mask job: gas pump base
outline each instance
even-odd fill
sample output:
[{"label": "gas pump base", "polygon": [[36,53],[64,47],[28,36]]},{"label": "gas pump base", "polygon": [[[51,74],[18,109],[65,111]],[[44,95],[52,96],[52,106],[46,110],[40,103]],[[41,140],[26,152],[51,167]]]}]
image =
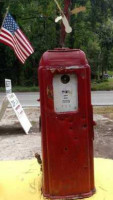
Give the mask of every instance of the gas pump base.
[{"label": "gas pump base", "polygon": [[56,199],[54,200],[61,200],[59,199],[63,200],[67,200],[65,199],[69,200],[82,199],[91,197],[94,193],[95,195],[96,189],[93,190],[87,193],[80,194],[67,196],[53,196],[47,195],[43,193],[43,196],[48,199],[52,200]]}]

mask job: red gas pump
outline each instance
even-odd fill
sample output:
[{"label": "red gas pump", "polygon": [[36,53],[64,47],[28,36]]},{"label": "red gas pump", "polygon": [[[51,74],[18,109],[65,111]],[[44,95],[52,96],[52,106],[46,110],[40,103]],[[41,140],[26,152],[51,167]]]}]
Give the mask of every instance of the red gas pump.
[{"label": "red gas pump", "polygon": [[42,138],[43,183],[43,188],[42,188],[44,196],[48,198],[56,199],[81,198],[88,197],[95,193],[94,179],[93,160],[93,141],[94,137],[93,126],[93,115],[91,102],[90,81],[90,66],[89,66],[85,55],[83,51],[75,49],[55,49],[44,53],[41,59],[38,74],[39,72],[40,98],[41,102]]}]

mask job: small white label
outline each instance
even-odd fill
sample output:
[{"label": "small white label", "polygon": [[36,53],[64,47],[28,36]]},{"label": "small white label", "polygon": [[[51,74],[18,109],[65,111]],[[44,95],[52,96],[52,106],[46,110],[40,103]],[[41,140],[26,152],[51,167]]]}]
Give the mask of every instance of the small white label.
[{"label": "small white label", "polygon": [[5,79],[5,82],[6,94],[12,93],[12,87],[11,80],[9,79]]},{"label": "small white label", "polygon": [[55,77],[53,79],[53,85],[54,101],[54,106],[55,112],[65,112],[76,111],[78,108],[78,99],[77,82],[77,78],[75,74],[61,74],[59,75],[55,75]]}]

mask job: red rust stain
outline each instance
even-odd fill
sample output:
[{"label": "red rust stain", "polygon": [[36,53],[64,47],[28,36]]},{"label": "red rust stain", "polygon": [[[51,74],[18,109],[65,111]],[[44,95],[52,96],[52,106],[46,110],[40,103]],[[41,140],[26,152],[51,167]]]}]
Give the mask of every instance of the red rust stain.
[{"label": "red rust stain", "polygon": [[52,88],[48,86],[47,89],[47,94],[48,98],[54,99],[53,98],[53,92]]},{"label": "red rust stain", "polygon": [[50,69],[51,73],[55,73],[56,69],[54,68],[52,68]]}]

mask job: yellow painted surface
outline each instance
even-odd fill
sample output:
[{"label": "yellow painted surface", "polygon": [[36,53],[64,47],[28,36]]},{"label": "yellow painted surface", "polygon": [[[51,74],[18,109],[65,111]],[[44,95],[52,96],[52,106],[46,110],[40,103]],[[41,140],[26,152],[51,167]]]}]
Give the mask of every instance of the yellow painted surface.
[{"label": "yellow painted surface", "polygon": [[[42,175],[40,171],[40,167],[35,159],[34,160],[14,161],[0,161],[0,200],[44,200],[43,196],[41,194],[41,183]],[[96,159],[95,160],[95,180],[96,190],[97,190],[96,194],[89,198],[87,199],[92,200],[113,200],[113,160],[104,159],[100,159],[98,158]]]}]

